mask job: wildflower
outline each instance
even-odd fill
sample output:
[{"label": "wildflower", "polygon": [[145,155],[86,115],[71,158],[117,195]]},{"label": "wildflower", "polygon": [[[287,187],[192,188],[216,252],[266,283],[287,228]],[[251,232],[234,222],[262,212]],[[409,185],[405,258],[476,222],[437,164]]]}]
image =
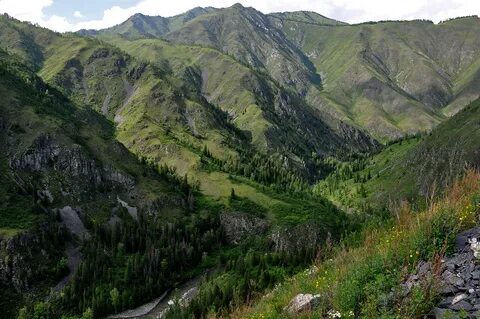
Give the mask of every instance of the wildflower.
[{"label": "wildflower", "polygon": [[341,313],[337,311],[332,309],[333,310],[329,310],[327,314],[328,318],[341,318]]}]

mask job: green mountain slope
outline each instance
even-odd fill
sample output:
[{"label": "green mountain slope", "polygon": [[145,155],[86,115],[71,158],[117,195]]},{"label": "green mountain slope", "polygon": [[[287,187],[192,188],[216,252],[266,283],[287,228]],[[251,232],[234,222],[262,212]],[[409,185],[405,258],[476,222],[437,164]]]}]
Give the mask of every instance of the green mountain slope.
[{"label": "green mountain slope", "polygon": [[[289,39],[302,49],[315,65],[322,77],[324,89],[322,93],[339,114],[365,128],[377,138],[386,139],[433,128],[446,115],[451,115],[478,97],[478,92],[473,88],[478,80],[478,66],[480,54],[480,42],[475,35],[480,27],[479,19],[473,17],[453,20],[436,25],[426,21],[396,22],[386,22],[334,27],[317,25],[285,19],[276,25],[281,28]],[[309,102],[314,105],[318,92],[310,92]]]},{"label": "green mountain slope", "polygon": [[391,178],[397,181],[387,192],[394,192],[399,190],[406,196],[414,197],[418,196],[427,197],[434,196],[440,193],[461,175],[468,168],[478,169],[480,165],[480,160],[477,146],[480,140],[480,100],[477,100],[448,120],[438,126],[432,133],[425,137],[410,151],[402,157],[395,158],[384,173],[384,179]]},{"label": "green mountain slope", "polygon": [[[103,39],[123,48],[134,57],[95,39],[49,33],[49,40],[36,43],[42,54],[40,76],[80,103],[86,103],[115,122],[118,129],[117,137],[133,152],[156,162],[176,167],[180,174],[189,173],[194,179],[202,181],[203,190],[216,196],[228,197],[232,185],[227,178],[227,174],[210,174],[201,161],[202,150],[206,147],[215,158],[235,166],[235,162],[250,163],[255,153],[274,154],[272,160],[278,168],[285,164],[299,176],[307,180],[323,172],[315,172],[315,156],[336,155],[376,148],[376,143],[360,130],[334,119],[328,120],[316,111],[307,106],[298,95],[285,90],[267,76],[258,73],[213,49],[174,45],[155,39],[130,41],[104,36]],[[5,20],[4,34],[19,32],[17,25],[23,25],[12,20]],[[250,195],[256,192],[244,184],[239,191]],[[9,42],[13,37],[5,37],[4,46],[8,49],[16,43]],[[225,82],[226,69],[235,76]],[[255,179],[259,180],[258,174],[248,174]],[[218,68],[220,62],[224,69]]]},{"label": "green mountain slope", "polygon": [[[348,237],[342,246],[333,252],[331,258],[316,264],[292,277],[248,306],[239,309],[229,316],[236,318],[324,318],[333,317],[346,318],[422,318],[426,317],[441,318],[456,318],[468,317],[467,309],[471,309],[469,305],[464,305],[441,312],[437,309],[451,302],[443,302],[444,286],[448,281],[440,275],[431,275],[436,264],[440,268],[457,262],[462,238],[478,229],[480,182],[480,175],[476,172],[470,171],[451,188],[447,190],[445,196],[435,201],[425,210],[415,210],[405,204],[396,208],[394,217],[388,222],[382,225],[376,223],[365,229],[361,234]],[[313,302],[308,310],[300,311],[294,307],[298,300],[309,300],[313,297]],[[419,278],[415,285],[408,287],[411,277]],[[438,271],[450,275],[450,270]]]},{"label": "green mountain slope", "polygon": [[[90,109],[78,107],[60,94],[56,89],[46,84],[20,63],[11,63],[17,59],[1,50],[2,64],[2,79],[1,90],[3,99],[1,106],[3,143],[2,149],[8,169],[2,171],[6,174],[14,174],[8,178],[13,179],[19,188],[31,190],[51,204],[60,206],[72,203],[81,203],[87,207],[91,204],[92,213],[97,205],[106,205],[117,202],[115,196],[106,202],[107,193],[111,192],[126,198],[137,198],[139,206],[142,202],[147,206],[156,197],[155,193],[168,193],[170,188],[167,182],[157,181],[144,177],[144,169],[135,156],[128,152],[114,137],[114,129],[109,122]],[[101,209],[97,211],[100,216]]]},{"label": "green mountain slope", "polygon": [[[378,140],[387,141],[418,132],[428,131],[478,97],[477,87],[479,74],[479,42],[476,36],[479,26],[478,18],[474,17],[455,19],[435,25],[427,21],[409,21],[370,23],[355,25],[348,25],[311,12],[292,12],[264,15],[252,8],[246,8],[238,4],[229,8],[213,10],[197,16],[173,29],[163,32],[145,32],[143,38],[164,38],[171,42],[213,48],[226,54],[255,70],[269,76],[282,87],[292,89],[327,122],[337,120],[362,128]],[[129,23],[117,34],[136,34],[135,39],[141,38],[142,28]],[[114,32],[101,31],[99,36],[112,36]]]},{"label": "green mountain slope", "polygon": [[254,146],[260,151],[271,149],[282,150],[292,153],[301,158],[312,150],[322,155],[329,154],[335,148],[337,152],[343,149],[358,150],[366,150],[376,145],[360,131],[334,119],[327,121],[317,112],[304,103],[301,98],[285,90],[269,78],[239,63],[234,59],[213,49],[182,45],[174,45],[164,41],[155,39],[128,41],[117,38],[104,39],[141,59],[156,63],[168,61],[175,73],[180,74],[184,73],[188,70],[193,70],[201,77],[196,85],[199,92],[208,102],[220,108],[230,116],[233,123],[241,130],[250,134]]},{"label": "green mountain slope", "polygon": [[29,27],[13,20],[3,19],[4,26],[2,34],[6,36],[3,45],[9,50],[16,45],[15,37],[9,34],[47,32],[50,40],[36,43],[42,55],[40,75],[79,103],[85,103],[119,125],[118,135],[120,140],[130,147],[140,156],[149,158],[157,163],[162,163],[175,166],[182,175],[188,172],[199,163],[201,150],[206,144],[216,156],[221,154],[224,159],[235,155],[227,143],[238,139],[247,141],[244,135],[230,125],[225,115],[197,96],[195,91],[188,91],[185,81],[193,81],[189,78],[173,77],[165,67],[149,65],[135,60],[111,46],[103,44],[96,40],[83,38],[76,36],[63,36],[37,28]]},{"label": "green mountain slope", "polygon": [[332,161],[336,168],[326,179],[318,182],[314,189],[316,193],[344,206],[369,210],[369,206],[376,207],[395,206],[399,200],[406,200],[420,206],[424,206],[426,202],[444,194],[447,189],[469,169],[477,170],[480,166],[477,146],[480,139],[479,121],[480,117],[480,100],[476,100],[461,111],[438,126],[428,135],[411,137],[392,143],[376,154],[344,162]]},{"label": "green mountain slope", "polygon": [[[6,318],[14,318],[19,306],[44,299],[54,286],[56,291],[65,285],[66,275],[71,271],[75,272],[82,257],[79,251],[83,237],[96,241],[95,227],[100,228],[138,217],[137,211],[165,220],[180,218],[192,210],[194,202],[192,189],[170,172],[155,169],[139,160],[115,139],[113,126],[101,115],[89,108],[73,103],[53,87],[45,83],[27,67],[22,64],[20,58],[0,50],[0,139],[1,143],[0,172],[2,179],[0,190],[0,302]],[[127,214],[125,206],[131,209]]]},{"label": "green mountain slope", "polygon": [[266,16],[252,8],[247,8],[238,4],[229,8],[221,9],[194,19],[178,30],[165,35],[166,39],[177,43],[192,44],[215,48],[233,57],[239,61],[269,75],[280,84],[295,88],[302,93],[311,85],[320,85],[320,79],[315,69],[306,56],[285,37],[282,32],[273,27]]}]

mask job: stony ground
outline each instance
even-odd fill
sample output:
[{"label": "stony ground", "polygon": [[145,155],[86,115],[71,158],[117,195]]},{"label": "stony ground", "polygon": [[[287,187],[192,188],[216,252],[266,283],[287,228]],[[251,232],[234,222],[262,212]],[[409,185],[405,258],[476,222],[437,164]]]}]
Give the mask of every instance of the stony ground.
[{"label": "stony ground", "polygon": [[441,319],[472,318],[480,318],[480,261],[477,249],[480,248],[476,241],[480,239],[480,227],[463,232],[457,236],[456,241],[455,253],[451,256],[442,260],[440,265],[436,266],[428,262],[420,262],[415,273],[410,276],[403,285],[407,295],[413,287],[435,276],[439,276],[439,287],[441,295],[441,301],[433,310],[431,314],[431,318]]}]

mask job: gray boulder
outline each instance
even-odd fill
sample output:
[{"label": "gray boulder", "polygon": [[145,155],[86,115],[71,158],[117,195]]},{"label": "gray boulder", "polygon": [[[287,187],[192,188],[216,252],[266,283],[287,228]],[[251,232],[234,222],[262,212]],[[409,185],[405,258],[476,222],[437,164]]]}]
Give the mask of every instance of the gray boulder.
[{"label": "gray boulder", "polygon": [[320,295],[306,294],[297,294],[284,309],[289,315],[295,315],[306,311],[310,311],[317,307],[320,303]]}]

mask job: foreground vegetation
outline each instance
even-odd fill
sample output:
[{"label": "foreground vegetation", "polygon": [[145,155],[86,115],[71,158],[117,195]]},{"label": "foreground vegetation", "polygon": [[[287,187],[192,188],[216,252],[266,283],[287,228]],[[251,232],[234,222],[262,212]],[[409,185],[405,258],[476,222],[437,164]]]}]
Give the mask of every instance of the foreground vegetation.
[{"label": "foreground vegetation", "polygon": [[307,318],[324,318],[333,313],[340,313],[342,318],[419,318],[428,313],[435,304],[437,295],[435,277],[404,298],[399,285],[415,267],[420,260],[427,260],[438,266],[442,257],[452,251],[455,237],[459,232],[477,225],[480,212],[480,173],[469,170],[465,176],[451,187],[443,199],[430,204],[426,211],[414,211],[405,203],[399,206],[390,222],[385,225],[373,225],[357,235],[353,234],[345,239],[342,245],[333,251],[331,259],[317,264],[312,270],[297,275],[275,289],[250,307],[240,309],[232,315],[236,318],[278,318],[287,317],[283,309],[296,294],[301,293],[321,294],[322,303],[318,310],[300,316]]}]

